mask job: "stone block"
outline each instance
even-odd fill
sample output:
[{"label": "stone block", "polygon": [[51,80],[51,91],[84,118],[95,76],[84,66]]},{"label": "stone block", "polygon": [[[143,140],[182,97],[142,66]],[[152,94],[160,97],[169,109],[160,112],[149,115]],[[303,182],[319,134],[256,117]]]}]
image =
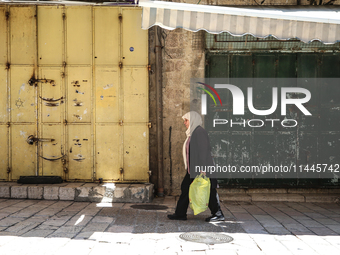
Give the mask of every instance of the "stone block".
[{"label": "stone block", "polygon": [[279,189],[267,188],[249,188],[251,189],[247,189],[246,192],[248,194],[256,194],[260,193],[271,194],[288,194],[287,189],[282,189],[284,188]]},{"label": "stone block", "polygon": [[102,184],[96,189],[98,193],[103,192],[104,192],[103,195],[101,202],[104,203],[112,203],[113,201],[113,196],[116,186],[116,184],[112,183],[104,183],[106,184]]},{"label": "stone block", "polygon": [[68,186],[64,187],[60,187],[59,190],[59,199],[62,200],[70,200],[74,201],[75,197],[75,187],[69,186],[71,187]]},{"label": "stone block", "polygon": [[306,201],[306,202],[310,202],[331,203],[336,203],[340,202],[340,194],[304,194]]},{"label": "stone block", "polygon": [[303,195],[295,194],[251,194],[252,201],[255,202],[255,201],[258,202],[260,201],[265,202],[269,201],[286,202],[305,202],[305,198]]},{"label": "stone block", "polygon": [[102,202],[103,198],[105,194],[105,189],[106,191],[105,187],[101,186],[94,186],[92,190],[89,195],[90,201],[91,202]]},{"label": "stone block", "polygon": [[49,200],[59,200],[59,186],[55,187],[57,186],[44,186],[44,195],[43,193],[44,199]]},{"label": "stone block", "polygon": [[27,188],[29,187],[25,186],[12,186],[11,189],[11,198],[27,199],[28,194],[27,193]]},{"label": "stone block", "polygon": [[220,201],[226,202],[231,201],[238,201],[247,202],[251,202],[251,196],[250,196],[246,194],[230,194],[226,195],[219,195],[220,199]]},{"label": "stone block", "polygon": [[43,199],[43,192],[44,188],[40,186],[29,186],[28,189],[28,199],[39,199],[39,200]]},{"label": "stone block", "polygon": [[181,59],[185,58],[185,50],[181,48],[168,48],[167,53],[169,53],[165,55],[165,59]]},{"label": "stone block", "polygon": [[75,188],[75,196],[74,201],[81,202],[88,202],[89,200],[89,195],[90,191],[94,188],[90,187],[86,187],[83,186]]},{"label": "stone block", "polygon": [[170,60],[169,60],[167,61],[166,62],[164,66],[165,68],[165,72],[173,72],[175,69],[174,62]]},{"label": "stone block", "polygon": [[146,190],[145,201],[143,202],[152,202],[154,195],[154,184],[147,184],[146,186]]},{"label": "stone block", "polygon": [[142,185],[141,184],[137,185],[132,185],[129,187],[131,196],[131,202],[143,202],[145,201],[146,189],[146,185]]},{"label": "stone block", "polygon": [[129,191],[129,186],[131,185],[123,184],[117,184],[115,188],[113,194],[113,202],[125,202],[129,201],[129,197],[130,192]]},{"label": "stone block", "polygon": [[186,62],[182,60],[179,60],[175,62],[175,70],[178,71],[184,70],[186,66],[185,67],[186,63]]},{"label": "stone block", "polygon": [[166,38],[166,46],[169,47],[173,47],[171,48],[178,47],[178,35],[172,31],[170,32],[169,33]]},{"label": "stone block", "polygon": [[317,189],[311,188],[313,189],[296,188],[290,188],[289,190],[288,188],[288,193],[297,194],[321,194],[328,193],[329,191],[329,189]]},{"label": "stone block", "polygon": [[0,198],[9,198],[11,197],[10,192],[11,188],[10,190],[10,186],[0,186]]},{"label": "stone block", "polygon": [[239,188],[240,189],[232,188],[218,188],[217,191],[219,195],[230,194],[246,194],[246,193],[245,189]]},{"label": "stone block", "polygon": [[94,185],[85,184],[84,186],[78,187],[75,190],[75,201],[86,202],[102,202],[103,197],[105,193],[105,187],[101,187],[97,185],[93,186]]}]

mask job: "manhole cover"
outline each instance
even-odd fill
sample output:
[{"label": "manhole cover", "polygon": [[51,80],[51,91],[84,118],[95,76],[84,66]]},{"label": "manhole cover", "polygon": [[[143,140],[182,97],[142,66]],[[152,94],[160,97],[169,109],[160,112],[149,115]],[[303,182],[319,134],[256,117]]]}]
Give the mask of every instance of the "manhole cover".
[{"label": "manhole cover", "polygon": [[227,235],[215,233],[199,232],[188,232],[180,235],[179,237],[184,240],[194,242],[208,244],[215,244],[228,243],[234,240],[233,239],[233,238]]},{"label": "manhole cover", "polygon": [[130,207],[134,209],[149,210],[165,210],[169,208],[166,206],[160,205],[156,205],[142,204],[140,205],[133,205]]}]

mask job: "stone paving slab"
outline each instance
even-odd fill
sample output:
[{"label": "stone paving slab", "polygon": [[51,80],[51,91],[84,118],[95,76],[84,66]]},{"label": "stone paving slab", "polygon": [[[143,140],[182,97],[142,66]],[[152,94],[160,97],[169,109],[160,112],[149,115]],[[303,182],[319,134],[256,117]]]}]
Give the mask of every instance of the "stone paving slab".
[{"label": "stone paving slab", "polygon": [[[229,217],[224,222],[208,223],[204,221],[210,211],[195,216],[188,210],[188,221],[170,221],[166,215],[172,212],[176,205],[176,198],[170,197],[154,199],[153,204],[170,206],[165,210],[160,211],[154,210],[150,211],[131,208],[132,203],[106,203],[63,201],[0,199],[0,213],[4,216],[0,221],[0,255],[33,254],[95,254],[155,254],[253,254],[257,255],[288,254],[340,254],[340,223],[334,219],[340,219],[340,205],[335,203],[281,202],[260,202],[234,201],[222,202],[223,213]],[[179,238],[180,234],[186,232],[222,233],[235,239],[229,243],[212,245],[185,241]]]},{"label": "stone paving slab", "polygon": [[288,201],[295,202],[303,202],[305,201],[305,197],[301,194],[262,194],[256,193],[251,195],[251,201],[255,202],[256,201],[277,201],[284,202]]},{"label": "stone paving slab", "polygon": [[228,195],[223,194],[219,194],[221,202],[222,201],[226,201],[224,202],[231,201],[244,201],[251,202],[252,198],[250,195],[246,194],[236,194],[238,193],[234,194],[233,193],[231,194],[226,194]]}]

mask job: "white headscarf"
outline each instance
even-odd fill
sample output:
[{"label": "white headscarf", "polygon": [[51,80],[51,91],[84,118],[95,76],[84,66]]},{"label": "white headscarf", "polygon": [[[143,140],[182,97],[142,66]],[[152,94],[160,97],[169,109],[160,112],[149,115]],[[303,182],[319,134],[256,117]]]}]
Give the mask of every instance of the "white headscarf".
[{"label": "white headscarf", "polygon": [[188,139],[196,128],[198,126],[202,125],[202,119],[201,115],[194,111],[191,111],[182,116],[182,119],[185,120],[185,119],[189,120],[189,127],[186,131],[187,138],[186,139],[183,145],[183,156],[185,167],[185,169],[187,169],[186,150],[186,144]]}]

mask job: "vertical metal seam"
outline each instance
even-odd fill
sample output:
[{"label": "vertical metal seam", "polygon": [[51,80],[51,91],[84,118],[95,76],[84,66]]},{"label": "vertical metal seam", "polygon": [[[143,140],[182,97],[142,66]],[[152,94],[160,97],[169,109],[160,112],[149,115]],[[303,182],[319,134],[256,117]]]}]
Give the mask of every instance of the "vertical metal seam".
[{"label": "vertical metal seam", "polygon": [[[150,129],[148,126],[149,121],[150,123],[149,116],[149,95],[150,91],[149,86],[149,74],[148,67],[150,66],[149,59],[149,53],[148,55],[149,47],[149,33],[147,33],[147,37],[146,50],[145,48],[146,54],[146,64],[147,62],[146,71],[146,85],[145,83],[146,89],[146,97],[145,101],[146,105],[146,117],[145,121],[146,129],[147,136],[146,137],[145,148],[149,148],[149,137]],[[149,157],[150,151],[151,150],[147,149],[146,154],[146,160],[147,166],[146,171],[147,169],[146,177],[147,175],[147,181],[150,182],[150,177],[152,177],[149,174],[150,166],[150,161],[149,163],[150,155]]]},{"label": "vertical metal seam", "polygon": [[[146,59],[147,57],[146,64],[147,62],[146,69],[146,78],[145,85],[144,85],[146,88],[146,96],[145,100],[146,108],[146,116],[145,120],[146,132],[147,136],[146,134],[145,148],[149,148],[149,137],[150,129],[148,125],[149,121],[150,123],[149,116],[149,95],[150,91],[149,86],[149,75],[148,66],[150,65],[149,60],[149,53],[148,55],[149,43],[148,37],[147,35],[146,52]],[[150,161],[149,163],[150,155],[150,151],[151,150],[147,149],[146,154],[146,162],[147,164],[146,168],[147,172],[146,174],[147,178],[147,182],[150,182],[150,177],[149,173],[150,169]]]},{"label": "vertical metal seam", "polygon": [[[119,119],[124,121],[124,85],[123,72],[124,66],[121,68],[119,68],[119,104]],[[118,17],[119,27],[119,32],[118,30],[119,36],[119,49],[118,54],[119,54],[118,58],[121,63],[123,61],[122,56],[123,48],[122,50],[123,36],[123,22],[119,19],[119,15],[123,15],[123,8],[119,7]],[[120,140],[121,146],[119,146],[119,155],[120,159],[119,162],[120,168],[124,168],[124,126],[122,126],[118,125],[118,130],[120,130],[119,135],[120,133]],[[120,181],[123,182],[124,180],[124,172],[122,172],[120,176]]]},{"label": "vertical metal seam", "polygon": [[91,25],[92,23],[92,55],[91,59],[92,71],[92,80],[91,97],[91,101],[92,105],[91,108],[92,114],[92,118],[91,122],[93,135],[92,136],[92,141],[93,145],[92,152],[92,180],[93,182],[96,178],[96,127],[96,89],[95,68],[94,58],[95,46],[95,13],[94,9],[96,9],[92,6],[91,5],[92,20]]},{"label": "vertical metal seam", "polygon": [[62,66],[62,71],[64,75],[62,77],[61,91],[61,95],[65,98],[65,102],[61,109],[60,108],[61,117],[62,133],[62,137],[61,141],[63,145],[62,150],[62,155],[64,155],[63,162],[62,171],[63,177],[64,175],[64,180],[67,180],[67,174],[65,170],[68,168],[67,151],[68,153],[67,146],[67,126],[65,121],[67,117],[66,112],[67,106],[67,102],[68,98],[66,97],[67,89],[67,85],[66,87],[67,81],[66,66],[63,64],[67,62],[66,61],[65,48],[66,50],[65,41],[65,29],[66,15],[66,11],[65,6],[62,6],[62,38],[61,37],[62,43],[62,63],[60,63]]},{"label": "vertical metal seam", "polygon": [[[318,126],[317,132],[317,136],[316,143],[317,141],[316,148],[316,153],[317,159],[316,157],[316,162],[320,162],[320,154],[319,156],[320,150],[320,146],[321,126],[321,122],[320,113],[322,110],[320,95],[317,96],[318,102],[317,101],[318,109],[318,123],[317,128]],[[315,77],[324,77],[322,76],[321,75],[321,68],[323,57],[323,55],[321,55],[317,54],[317,63],[320,63],[320,66],[319,64],[315,65],[317,66],[317,76]],[[316,90],[318,91],[319,87],[320,89],[319,81],[316,85]],[[306,165],[308,165],[308,162],[306,162]]]},{"label": "vertical metal seam", "polygon": [[[299,166],[298,165],[300,150],[300,134],[299,125],[297,125],[296,134],[296,145],[295,150],[296,148],[295,157],[295,166]],[[297,70],[298,66],[298,53],[294,53],[295,55],[295,77],[298,78],[298,74]]]},{"label": "vertical metal seam", "polygon": [[[68,81],[69,77],[67,64],[66,66],[64,63],[68,64],[67,63],[67,12],[67,6],[64,6],[64,9],[63,14],[64,12],[63,24],[63,65],[65,77],[64,75],[64,93],[66,100],[65,99],[64,114],[64,121],[67,120],[64,124],[64,128],[65,154],[65,167],[69,168],[69,149],[68,151],[69,145],[69,126],[67,125],[68,111],[68,102],[69,98],[68,89]],[[68,181],[69,179],[69,171],[65,172],[64,171],[65,176],[65,180]]]},{"label": "vertical metal seam", "polygon": [[[274,62],[275,60],[274,67],[274,73],[275,77],[278,77],[279,69],[279,67],[278,67],[280,63],[279,62],[279,55],[278,53],[274,53]],[[273,134],[275,138],[275,147],[276,152],[278,152],[279,146],[279,132],[278,130],[274,130]],[[275,153],[274,161],[275,165],[278,165],[279,163],[279,157],[278,153]]]},{"label": "vertical metal seam", "polygon": [[[255,146],[255,132],[254,128],[251,129],[250,146],[250,152],[251,164],[254,165],[255,165],[255,158],[254,154]],[[254,77],[255,69],[255,65],[253,64],[252,65],[252,80]],[[255,57],[253,53],[251,53],[252,59],[252,63],[254,63],[255,63]],[[251,84],[252,86],[254,85],[252,84]],[[253,181],[253,178],[252,179]]]},{"label": "vertical metal seam", "polygon": [[[7,115],[7,121],[10,125],[11,124],[11,89],[10,91],[11,83],[11,68],[7,69],[7,83],[6,81],[7,89],[7,102],[6,107]],[[12,136],[11,128],[12,130],[11,125],[8,127],[7,132],[8,137],[7,142],[7,156],[8,160],[7,165],[8,163],[8,168],[12,169],[12,143],[11,134]],[[7,48],[7,63],[11,63],[11,56],[10,51],[11,49],[10,44],[11,46],[10,36],[11,28],[10,24],[11,16],[6,20],[7,32],[6,44]],[[12,170],[8,175],[8,181],[12,181]],[[9,13],[9,15],[10,15],[10,6],[6,5],[5,11]]]},{"label": "vertical metal seam", "polygon": [[[35,91],[36,111],[36,131],[37,137],[42,137],[42,134],[39,133],[42,131],[41,122],[41,100],[39,100],[39,96],[41,93],[41,85],[40,87],[39,85],[35,87]],[[40,74],[38,59],[39,59],[38,54],[38,5],[35,5],[35,35],[36,33],[35,40],[36,47],[35,50],[36,50],[35,55],[35,61],[34,68],[36,71],[36,77],[39,78]],[[40,176],[40,168],[43,166],[40,166],[41,161],[39,157],[40,153],[42,153],[42,147],[41,143],[36,143],[36,176]]]}]

